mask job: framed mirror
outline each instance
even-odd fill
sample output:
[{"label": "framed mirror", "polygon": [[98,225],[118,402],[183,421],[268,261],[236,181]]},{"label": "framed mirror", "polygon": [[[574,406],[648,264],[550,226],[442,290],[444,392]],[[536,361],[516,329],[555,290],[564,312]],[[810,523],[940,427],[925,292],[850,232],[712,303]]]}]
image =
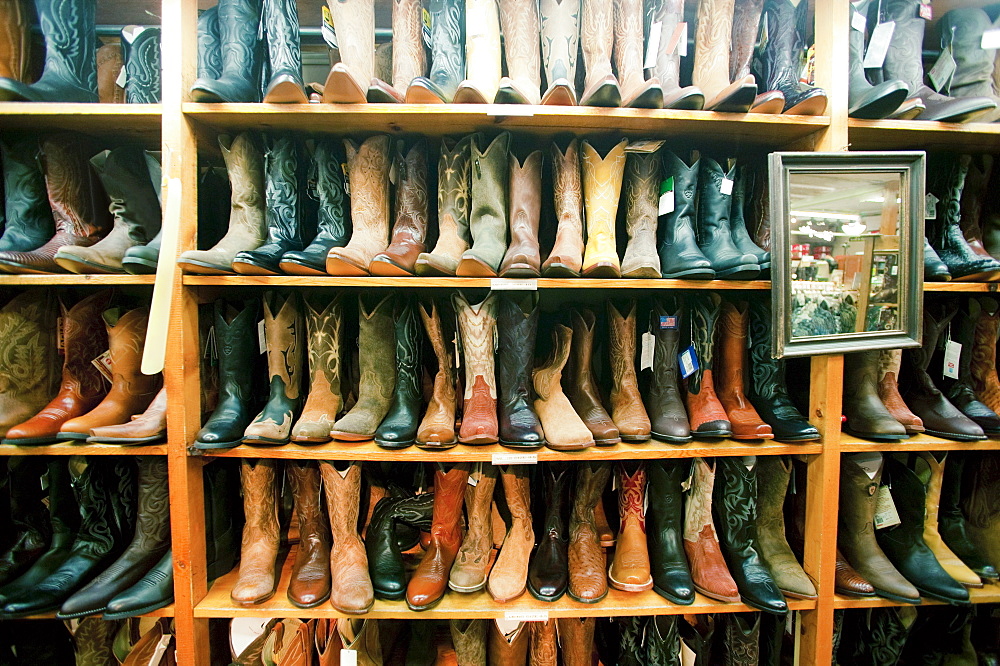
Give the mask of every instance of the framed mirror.
[{"label": "framed mirror", "polygon": [[919,346],[921,340],[925,171],[924,152],[854,152],[820,153],[779,152],[770,154],[773,354],[776,358]]}]

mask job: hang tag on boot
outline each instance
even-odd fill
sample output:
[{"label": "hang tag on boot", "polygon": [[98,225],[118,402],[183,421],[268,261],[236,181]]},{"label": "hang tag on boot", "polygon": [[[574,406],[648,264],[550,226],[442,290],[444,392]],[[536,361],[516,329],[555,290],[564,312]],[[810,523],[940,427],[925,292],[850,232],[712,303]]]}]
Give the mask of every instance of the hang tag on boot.
[{"label": "hang tag on boot", "polygon": [[928,73],[928,78],[934,91],[943,92],[949,88],[954,75],[957,69],[957,65],[954,58],[951,44],[942,49],[941,55]]},{"label": "hang tag on boot", "polygon": [[919,16],[927,21],[931,21],[933,18],[933,11],[931,3],[931,0],[922,0],[919,9]]},{"label": "hang tag on boot", "polygon": [[357,651],[352,649],[340,649],[340,666],[357,666],[358,660]]},{"label": "hang tag on boot", "polygon": [[901,522],[894,504],[889,487],[884,485],[879,488],[877,495],[874,523],[876,529],[883,529],[899,525]]},{"label": "hang tag on boot", "polygon": [[866,33],[867,21],[865,16],[856,10],[852,9],[851,25],[853,29],[863,34]]},{"label": "hang tag on boot", "polygon": [[339,50],[338,42],[335,30],[331,12],[328,6],[324,5],[322,8],[321,34],[324,40],[330,48]]},{"label": "hang tag on boot", "polygon": [[933,220],[937,218],[936,204],[940,201],[933,193],[928,192],[925,196],[925,207],[924,218],[927,219]]},{"label": "hang tag on boot", "polygon": [[432,17],[430,13],[427,9],[422,9],[422,35],[425,46],[429,49],[433,49],[432,38]]},{"label": "hang tag on boot", "polygon": [[654,346],[655,338],[651,332],[644,332],[641,337],[640,371],[652,368],[654,357]]},{"label": "hang tag on boot", "polygon": [[660,42],[662,34],[662,21],[654,21],[650,26],[647,44],[647,48],[643,65],[643,69],[652,69],[656,67],[658,57]]},{"label": "hang tag on boot", "polygon": [[882,67],[891,41],[895,26],[895,21],[887,21],[877,25],[873,31],[869,43],[868,48],[864,56],[863,65],[864,69],[876,69]]},{"label": "hang tag on boot", "polygon": [[699,367],[696,351],[692,345],[678,355],[678,362],[680,367],[682,378],[686,378],[693,374]]},{"label": "hang tag on boot", "polygon": [[658,206],[658,217],[672,213],[675,209],[674,180],[672,176],[665,179],[661,185]]},{"label": "hang tag on boot", "polygon": [[106,350],[100,355],[91,361],[91,362],[108,382],[112,383],[112,377],[111,354],[110,350]]},{"label": "hang tag on boot", "polygon": [[962,344],[953,340],[949,340],[945,342],[943,372],[943,377],[956,380],[959,379],[959,363],[961,354]]},{"label": "hang tag on boot", "polygon": [[265,324],[264,320],[260,320],[257,327],[257,331],[259,347],[259,353],[262,354],[266,352],[267,348],[266,341]]},{"label": "hang tag on boot", "polygon": [[989,30],[983,32],[981,42],[981,47],[983,50],[987,50],[1000,48],[1000,29]]}]

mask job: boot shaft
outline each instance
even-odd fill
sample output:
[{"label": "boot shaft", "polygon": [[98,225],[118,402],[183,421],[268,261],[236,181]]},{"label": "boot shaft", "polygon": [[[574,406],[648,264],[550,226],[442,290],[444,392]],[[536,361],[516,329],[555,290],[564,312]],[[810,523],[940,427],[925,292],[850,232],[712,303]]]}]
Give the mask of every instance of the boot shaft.
[{"label": "boot shaft", "polygon": [[540,50],[540,26],[537,0],[499,0],[499,16],[504,38],[505,61],[510,78],[521,87],[531,103],[538,104],[540,97],[540,73],[541,69]]},{"label": "boot shaft", "polygon": [[891,40],[883,65],[883,75],[886,80],[902,80],[907,86],[912,96],[924,85],[924,73],[922,58],[916,58],[912,56],[922,49],[925,27],[925,20],[917,15],[919,0],[892,0],[887,2],[877,2],[872,4],[868,19],[869,25],[892,20],[896,23]]},{"label": "boot shaft", "polygon": [[623,94],[626,98],[645,83],[644,68],[644,21],[643,0],[614,0],[614,42],[613,51],[615,66],[620,82]]},{"label": "boot shaft", "polygon": [[572,334],[572,330],[565,326],[557,324],[552,331],[553,349],[550,355],[542,365],[534,369],[532,375],[535,392],[540,400],[547,401],[555,394],[562,391],[561,382],[563,371],[569,357]]},{"label": "boot shaft", "polygon": [[494,339],[496,324],[496,299],[491,295],[478,304],[469,304],[461,293],[456,293],[453,297],[454,308],[458,316],[462,346],[463,363],[465,367],[465,399],[472,398],[472,390],[477,377],[481,377],[490,389],[491,398],[497,398],[496,383],[494,372]]},{"label": "boot shaft", "polygon": [[286,465],[286,471],[294,499],[295,511],[299,527],[300,539],[327,534],[326,518],[321,497],[321,477],[318,465],[309,461],[289,461]]},{"label": "boot shaft", "polygon": [[257,89],[258,98],[249,101],[260,101],[259,80],[260,67],[262,63],[258,33],[263,15],[263,0],[222,0],[218,5],[217,13],[218,17],[222,68],[222,78],[233,78],[250,80]]},{"label": "boot shaft", "polygon": [[446,472],[439,466],[435,469],[434,491],[432,537],[451,539],[453,547],[457,549],[461,540],[461,523],[463,503],[468,485],[469,471],[469,464],[458,464]]},{"label": "boot shaft", "polygon": [[89,160],[96,171],[111,202],[110,208],[116,227],[123,227],[133,244],[147,244],[159,231],[161,223],[161,207],[151,180],[143,151],[133,147],[123,147],[110,151],[104,151]]},{"label": "boot shaft", "polygon": [[612,74],[611,61],[614,39],[614,22],[613,3],[606,0],[583,0],[580,28],[580,42],[584,60],[586,79],[585,89],[589,89],[597,81]]},{"label": "boot shaft", "polygon": [[368,379],[378,378],[388,388],[390,393],[395,381],[395,349],[393,311],[393,296],[384,296],[370,308],[363,297],[358,299],[359,325],[359,348],[360,374]]},{"label": "boot shaft", "polygon": [[511,135],[505,132],[498,136],[482,150],[478,139],[471,144],[471,211],[470,222],[475,236],[477,223],[485,221],[494,223],[490,226],[502,225],[498,235],[499,245],[504,246],[506,242],[506,229],[508,217],[507,193],[509,170],[508,158]]},{"label": "boot shaft", "polygon": [[35,4],[46,47],[43,79],[60,79],[71,84],[77,88],[97,92],[96,58],[97,44],[95,27],[96,19],[96,2],[75,2],[64,0],[36,0]]},{"label": "boot shaft", "polygon": [[730,56],[735,0],[704,0],[698,2],[695,39],[694,67],[692,74],[692,83],[704,91],[706,102],[713,100],[730,84]]},{"label": "boot shaft", "polygon": [[298,399],[301,393],[301,385],[304,355],[302,337],[305,332],[298,294],[280,294],[276,292],[265,293],[263,300],[264,323],[267,346],[268,369],[273,392],[275,380],[279,380],[283,395],[292,400]]},{"label": "boot shaft", "polygon": [[582,224],[583,202],[578,141],[574,139],[569,142],[564,151],[557,142],[553,142],[550,152],[553,168],[553,196],[555,211],[560,229],[565,225],[571,225],[574,229],[579,229],[580,241],[582,246]]},{"label": "boot shaft", "polygon": [[723,181],[735,181],[735,166],[726,173],[720,163],[706,157],[701,166],[698,185],[698,239],[700,245],[713,244],[718,241],[728,241],[730,236],[730,217],[732,206],[732,195],[723,193]]},{"label": "boot shaft", "polygon": [[137,34],[133,32],[131,37],[123,30],[122,48],[125,52],[124,65],[126,72],[125,97],[127,103],[138,103],[155,104],[160,103],[162,86],[161,77],[161,29],[154,27],[143,27]]},{"label": "boot shaft", "polygon": [[135,536],[129,548],[143,552],[157,551],[164,552],[170,541],[170,520],[167,462],[164,456],[138,456],[137,510]]},{"label": "boot shaft", "polygon": [[438,211],[439,225],[442,230],[453,228],[458,237],[467,244],[471,240],[469,234],[469,214],[471,147],[476,140],[475,135],[467,135],[457,142],[447,137],[443,138],[438,164]]},{"label": "boot shaft", "polygon": [[714,340],[715,328],[721,309],[721,298],[716,294],[696,294],[689,299],[691,324],[690,328],[691,340],[696,352],[699,368],[686,379],[689,393],[700,393],[702,378],[705,372],[713,370]]},{"label": "boot shaft", "polygon": [[450,387],[451,397],[454,398],[455,375],[451,350],[446,341],[446,336],[436,302],[432,301],[428,312],[426,304],[419,304],[419,312],[422,319],[427,337],[430,342],[438,364],[437,373],[435,380],[435,385],[439,382],[445,387]]},{"label": "boot shaft", "polygon": [[16,228],[18,235],[36,237],[43,242],[53,234],[53,212],[47,199],[46,182],[39,160],[40,152],[37,137],[12,140],[8,139],[0,143],[0,155],[2,162],[5,220],[4,235],[8,237]]},{"label": "boot shaft", "polygon": [[547,85],[551,86],[556,80],[567,80],[572,86],[576,80],[577,58],[579,47],[581,0],[540,0],[541,59]]},{"label": "boot shaft", "polygon": [[226,165],[231,187],[231,200],[232,210],[230,218],[230,227],[235,223],[255,231],[264,231],[264,160],[259,135],[252,132],[244,132],[234,138],[224,136],[219,138],[220,147]]},{"label": "boot shaft", "polygon": [[575,526],[587,522],[596,535],[596,528],[594,524],[594,511],[610,476],[611,470],[611,464],[604,462],[587,462],[580,464],[577,470],[571,515],[570,527],[571,531],[575,531]]},{"label": "boot shaft", "polygon": [[614,229],[624,174],[626,159],[625,147],[628,141],[623,140],[617,144],[602,158],[600,154],[588,141],[583,141],[581,155],[583,189],[586,212],[588,243],[592,235],[614,237]]},{"label": "boot shaft", "polygon": [[303,300],[308,340],[308,356],[312,390],[323,390],[336,397],[343,404],[342,392],[341,333],[344,310],[342,295],[338,295],[321,309],[314,305],[314,300],[307,296]]},{"label": "boot shaft", "polygon": [[680,57],[675,49],[669,49],[671,39],[679,24],[684,21],[684,0],[660,0],[646,4],[646,34],[649,34],[654,23],[660,23],[660,38],[659,47],[656,54],[656,62],[653,72],[665,91],[670,91],[679,87],[680,81]]},{"label": "boot shaft", "polygon": [[284,245],[293,250],[300,250],[304,247],[306,237],[312,235],[304,226],[302,203],[303,190],[299,172],[299,167],[302,155],[302,146],[299,141],[286,135],[273,134],[266,137],[267,149],[264,156],[265,178],[265,202],[268,242]]},{"label": "boot shaft", "polygon": [[724,549],[732,551],[744,551],[755,548],[757,537],[758,503],[758,481],[755,457],[735,458],[724,457],[716,460],[716,481],[714,490],[713,507],[717,516],[725,516],[726,520],[716,521],[720,543]]},{"label": "boot shaft", "polygon": [[499,402],[510,407],[517,401],[522,400],[530,404],[531,394],[531,372],[539,312],[539,308],[532,297],[518,298],[508,296],[500,298],[497,307],[498,348],[496,370],[499,392]]},{"label": "boot shaft", "polygon": [[740,80],[751,74],[751,64],[758,35],[764,0],[741,0],[735,3],[732,30],[732,51],[730,55],[730,81]]},{"label": "boot shaft", "polygon": [[55,135],[42,141],[42,160],[48,197],[57,233],[62,231],[79,237],[97,239],[104,236],[110,228],[111,223],[107,199],[89,162],[79,139],[70,135]]},{"label": "boot shaft", "polygon": [[522,528],[529,532],[531,531],[530,494],[530,479],[524,466],[519,465],[500,468],[499,475],[503,486],[506,503],[514,523],[511,529],[512,531],[519,522]]},{"label": "boot shaft", "polygon": [[371,0],[333,0],[326,3],[331,12],[334,25],[337,29],[341,62],[347,66],[359,85],[367,86],[375,76],[375,3]]},{"label": "boot shaft", "polygon": [[444,94],[444,99],[450,102],[455,92],[465,75],[465,0],[429,0],[428,9],[431,16],[431,62],[429,78]]},{"label": "boot shaft", "polygon": [[701,164],[700,160],[689,166],[669,150],[665,155],[663,162],[665,177],[673,179],[674,209],[663,218],[659,225],[661,241],[669,246],[687,239],[694,240],[695,232],[695,197],[698,190],[698,180]]},{"label": "boot shaft", "polygon": [[960,226],[963,234],[968,241],[982,241],[982,230],[980,226],[981,215],[993,164],[992,156],[978,156],[970,161],[962,193],[960,207]]},{"label": "boot shaft", "polygon": [[880,461],[873,477],[867,473],[849,456],[843,456],[841,463],[840,488],[840,510],[838,514],[839,528],[844,535],[853,538],[857,535],[874,536],[874,519],[877,494],[884,467],[884,461]]},{"label": "boot shaft", "polygon": [[350,212],[344,186],[344,176],[341,171],[340,165],[346,162],[343,150],[336,140],[328,137],[317,140],[313,157],[310,179],[316,183],[316,193],[319,205],[317,231],[319,235],[325,235],[334,241],[334,246],[341,247],[346,244],[350,222]]},{"label": "boot shaft", "polygon": [[659,188],[662,176],[660,159],[657,153],[642,154],[634,153],[627,157],[625,180],[626,227],[630,239],[642,234],[655,238],[657,230]]},{"label": "boot shaft", "polygon": [[908,544],[912,546],[923,544],[923,535],[926,501],[926,491],[924,485],[911,468],[891,455],[885,457],[884,475],[892,496],[901,523],[880,533],[880,538],[898,544]]},{"label": "boot shaft", "polygon": [[198,42],[198,59],[197,78],[217,79],[221,76],[222,70],[220,35],[218,12],[218,6],[216,5],[200,13],[197,24]]},{"label": "boot shaft", "polygon": [[217,353],[219,357],[220,399],[231,397],[245,403],[251,399],[252,369],[253,364],[250,360],[257,354],[254,331],[258,314],[258,308],[256,299],[233,304],[223,299],[216,301],[214,321]]},{"label": "boot shaft", "polygon": [[301,47],[300,42],[298,9],[296,0],[264,0],[263,9],[263,20],[266,36],[271,75],[290,74],[301,82]]},{"label": "boot shaft", "polygon": [[396,185],[395,220],[392,237],[394,243],[404,239],[414,243],[422,243],[426,240],[428,220],[427,164],[426,143],[421,139],[406,152],[404,142],[400,141],[396,143],[395,160],[397,178]]},{"label": "boot shaft", "polygon": [[543,475],[544,499],[545,509],[544,513],[543,530],[549,536],[563,540],[567,539],[565,517],[568,492],[573,478],[572,467],[555,463],[550,463],[544,468]]},{"label": "boot shaft", "polygon": [[761,57],[761,73],[764,80],[763,88],[767,90],[784,90],[788,83],[798,81],[803,43],[799,33],[799,25],[808,13],[808,5],[794,4],[789,0],[765,0],[763,20],[766,24],[768,32],[768,40]]},{"label": "boot shaft", "polygon": [[618,505],[620,524],[620,532],[624,531],[629,524],[639,528],[644,534],[646,530],[645,521],[645,506],[647,474],[644,464],[640,462],[635,464],[634,470],[630,471],[625,465],[619,464],[618,469],[619,484],[618,499]]},{"label": "boot shaft", "polygon": [[353,228],[352,242],[359,237],[359,231],[363,229],[373,242],[378,241],[384,246],[388,235],[389,205],[389,136],[379,135],[368,138],[360,146],[350,139],[344,139],[349,174],[351,213]]},{"label": "boot shaft", "polygon": [[419,403],[421,396],[421,354],[422,340],[420,332],[420,325],[415,308],[411,303],[397,303],[395,323],[395,353],[396,373],[395,390],[397,397],[404,398],[408,401]]},{"label": "boot shaft", "polygon": [[762,531],[767,530],[774,538],[785,539],[785,525],[783,507],[787,494],[792,472],[791,462],[780,456],[768,456],[758,459],[757,463],[758,485],[758,529]]},{"label": "boot shaft", "polygon": [[609,324],[609,354],[611,366],[612,384],[612,395],[630,389],[637,392],[637,379],[635,369],[635,341],[636,319],[635,315],[636,305],[635,301],[629,301],[621,312],[613,303],[608,302]]},{"label": "boot shaft", "polygon": [[360,463],[348,463],[346,469],[340,469],[341,464],[321,460],[320,467],[328,514],[334,543],[342,543],[345,539],[358,540],[359,510],[362,484]]},{"label": "boot shaft", "polygon": [[709,538],[716,539],[712,510],[712,506],[716,476],[715,471],[715,461],[710,462],[703,458],[697,458],[692,463],[690,492],[684,505],[684,539],[695,544],[702,536],[702,532],[707,526],[710,530]]},{"label": "boot shaft", "polygon": [[509,167],[509,223],[511,246],[518,244],[534,244],[537,248],[541,203],[541,173],[542,155],[541,151],[533,151],[522,163],[514,154],[510,154]]},{"label": "boot shaft", "polygon": [[63,343],[64,364],[61,390],[73,391],[87,397],[99,396],[105,392],[102,376],[91,361],[96,358],[108,348],[108,334],[100,315],[108,308],[113,295],[113,290],[102,290],[83,299],[69,309],[62,307]]},{"label": "boot shaft", "polygon": [[73,457],[69,463],[71,482],[79,509],[80,519],[79,528],[72,549],[73,554],[98,559],[106,557],[118,550],[131,538],[135,522],[136,495],[135,490],[135,470],[132,462],[123,460],[109,461],[86,459],[82,457]]},{"label": "boot shaft", "polygon": [[680,337],[680,324],[684,316],[682,306],[674,299],[659,302],[654,305],[652,330],[654,335],[654,348],[653,365],[649,391],[651,395],[661,397],[665,394],[677,394],[679,373],[677,357]]}]

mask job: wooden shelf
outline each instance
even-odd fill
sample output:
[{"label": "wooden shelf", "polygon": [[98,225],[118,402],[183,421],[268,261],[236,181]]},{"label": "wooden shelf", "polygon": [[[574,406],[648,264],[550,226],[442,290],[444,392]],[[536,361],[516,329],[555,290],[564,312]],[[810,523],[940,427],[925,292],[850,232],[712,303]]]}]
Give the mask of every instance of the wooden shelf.
[{"label": "wooden shelf", "polygon": [[[311,277],[301,276],[252,276],[236,275],[224,276],[192,275],[188,274],[182,280],[186,286],[237,286],[278,287],[345,287],[368,288],[376,287],[393,288],[405,287],[416,288],[490,288],[492,278],[439,277],[344,277],[322,276]],[[540,278],[536,280],[538,289],[698,289],[725,290],[769,290],[771,283],[765,280],[747,281],[735,281],[717,280],[706,281],[659,279],[632,279]]]},{"label": "wooden shelf", "polygon": [[51,455],[99,455],[103,456],[126,455],[138,456],[143,455],[165,455],[167,451],[167,444],[158,444],[139,446],[129,446],[110,444],[90,444],[84,443],[78,444],[68,441],[50,445],[36,446],[20,446],[0,444],[0,456]]},{"label": "wooden shelf", "polygon": [[923,434],[915,435],[905,440],[894,442],[876,442],[859,438],[843,433],[840,440],[840,452],[857,452],[880,451],[888,452],[927,451],[982,450],[1000,450],[1000,439],[991,439],[974,442],[961,442]]},{"label": "wooden shelf", "polygon": [[776,147],[806,137],[827,128],[831,122],[828,116],[795,116],[760,114],[732,114],[698,111],[514,105],[394,105],[372,104],[350,105],[316,104],[297,105],[184,103],[183,111],[186,116],[219,133],[252,129],[355,134],[362,127],[366,132],[395,134],[414,133],[433,136],[465,134],[482,130],[530,131],[536,136],[549,136],[566,132],[582,136],[597,132],[609,132],[629,136],[676,138],[680,135],[710,142],[723,142],[729,150],[742,145]]},{"label": "wooden shelf", "polygon": [[[175,605],[172,603],[164,608],[159,609],[143,614],[138,617],[152,617],[150,618],[174,617],[175,611]],[[56,611],[30,616],[18,619],[27,620],[52,619],[56,619]]]},{"label": "wooden shelf", "polygon": [[[855,598],[836,594],[834,598],[834,609],[841,609],[891,607],[910,605],[878,597]],[[1000,603],[1000,585],[994,584],[987,584],[983,588],[969,589],[970,599],[973,604]],[[924,598],[920,605],[944,605],[944,602]]]},{"label": "wooden shelf", "polygon": [[673,445],[653,440],[643,444],[624,443],[608,447],[591,447],[582,451],[562,452],[544,448],[533,451],[512,449],[498,445],[476,446],[458,444],[455,448],[443,450],[423,450],[415,447],[399,450],[383,449],[372,441],[354,444],[334,442],[313,446],[294,444],[275,447],[241,445],[230,449],[196,451],[209,457],[381,461],[432,462],[464,462],[491,461],[494,454],[536,453],[540,461],[629,460],[758,455],[820,454],[823,446],[816,442],[793,444],[723,440],[717,442],[697,441],[682,445]]},{"label": "wooden shelf", "polygon": [[948,282],[925,282],[923,287],[924,291],[947,292],[997,292],[1000,287],[1000,282],[964,282],[950,281]]},{"label": "wooden shelf", "polygon": [[848,134],[851,150],[945,150],[951,152],[997,152],[1000,148],[1000,123],[947,123],[910,120],[870,120],[848,119]]},{"label": "wooden shelf", "polygon": [[0,130],[28,130],[71,131],[104,137],[126,137],[158,142],[161,134],[162,116],[161,104],[115,104],[0,102]]},{"label": "wooden shelf", "polygon": [[106,274],[8,274],[0,273],[0,286],[100,286],[153,285],[156,275]]}]

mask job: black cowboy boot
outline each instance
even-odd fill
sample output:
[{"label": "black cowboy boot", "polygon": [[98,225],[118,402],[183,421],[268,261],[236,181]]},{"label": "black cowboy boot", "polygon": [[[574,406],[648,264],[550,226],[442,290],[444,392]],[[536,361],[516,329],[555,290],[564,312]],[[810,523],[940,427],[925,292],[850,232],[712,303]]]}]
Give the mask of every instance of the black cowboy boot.
[{"label": "black cowboy boot", "polygon": [[967,520],[960,504],[963,488],[966,453],[954,452],[949,454],[944,465],[944,474],[939,504],[938,525],[939,532],[948,548],[967,566],[983,579],[994,580],[1000,578],[1000,574],[983,556],[981,552],[972,542],[967,533]]},{"label": "black cowboy boot", "polygon": [[704,255],[709,261],[716,277],[737,280],[752,279],[760,274],[760,268],[755,255],[742,253],[733,242],[730,221],[732,205],[732,195],[723,191],[724,181],[733,181],[735,176],[735,166],[726,174],[719,163],[709,158],[702,158],[698,183],[698,204],[697,231],[698,245]]},{"label": "black cowboy boot", "polygon": [[761,619],[761,613],[731,613],[721,616],[715,635],[715,644],[713,652],[717,663],[723,666],[758,666],[763,663],[760,659]]},{"label": "black cowboy boot", "polygon": [[0,243],[0,251],[28,252],[36,249],[48,241],[55,233],[52,209],[48,199],[44,176],[38,160],[39,145],[36,137],[27,137],[12,140],[8,139],[0,143],[0,153],[2,164],[5,217],[5,224]]},{"label": "black cowboy boot", "polygon": [[660,217],[658,228],[658,243],[662,277],[667,278],[700,279],[712,279],[716,275],[711,263],[702,252],[698,245],[695,229],[695,195],[697,188],[700,162],[696,162],[690,167],[670,151],[663,154],[664,176],[673,181],[674,208],[670,213]]},{"label": "black cowboy boot", "polygon": [[161,29],[156,27],[142,27],[138,33],[129,35],[123,29],[121,42],[123,50],[124,68],[126,72],[125,94],[127,103],[157,104],[161,102]]},{"label": "black cowboy boot", "polygon": [[500,299],[498,305],[497,329],[499,334],[496,368],[498,394],[499,440],[502,445],[514,448],[536,448],[545,445],[544,433],[537,416],[533,410],[531,372],[538,318],[538,305],[531,296],[519,298],[508,296]]},{"label": "black cowboy boot", "polygon": [[928,169],[929,173],[927,190],[937,196],[936,216],[933,222],[929,221],[926,226],[927,237],[941,259],[946,265],[953,279],[966,278],[974,280],[984,278],[1000,269],[1000,261],[976,254],[964,236],[960,224],[962,194],[971,159],[967,154],[956,157],[951,156],[931,162]]},{"label": "black cowboy boot", "polygon": [[[865,31],[855,29],[852,22],[849,39],[850,49],[849,72],[849,116],[861,119],[881,119],[893,114],[908,97],[908,88],[905,82],[898,80],[888,80],[873,86],[867,79],[863,65],[865,46]],[[867,15],[870,0],[864,0],[860,3],[855,3],[851,12],[857,12],[863,17]]]},{"label": "black cowboy boot", "polygon": [[192,88],[193,100],[200,102],[261,102],[259,75],[262,59],[259,53],[258,33],[262,18],[262,0],[220,0],[217,11],[222,59],[222,74],[217,78],[198,78]]},{"label": "black cowboy boot", "polygon": [[683,545],[684,516],[682,499],[683,495],[682,484],[688,474],[688,465],[678,460],[658,460],[647,463],[649,505],[647,512],[647,532],[648,546],[654,590],[670,602],[682,605],[691,605],[695,599],[694,587]]},{"label": "black cowboy boot", "polygon": [[572,466],[559,463],[548,463],[543,469],[542,473],[544,480],[544,511],[538,511],[544,518],[538,543],[530,562],[527,581],[528,590],[538,600],[553,602],[561,598],[568,588],[568,532],[565,519],[569,488],[573,477]]},{"label": "black cowboy boot", "polygon": [[655,338],[653,364],[647,392],[647,410],[651,423],[651,435],[655,438],[667,442],[681,444],[691,441],[690,423],[680,394],[679,383],[678,355],[681,321],[684,316],[683,308],[675,297],[670,297],[654,305],[651,327]]},{"label": "black cowboy boot", "polygon": [[0,555],[0,585],[11,581],[27,570],[48,548],[52,529],[43,499],[44,495],[40,479],[46,468],[44,460],[32,457],[11,457],[5,465],[8,469],[7,484],[10,500],[10,519],[12,523],[6,536],[12,538],[12,545]]},{"label": "black cowboy boot", "polygon": [[750,236],[746,224],[745,218],[746,196],[748,180],[752,179],[752,173],[748,166],[737,166],[736,171],[732,197],[732,206],[730,218],[731,239],[736,248],[745,255],[750,255],[754,256],[763,274],[770,270],[770,253],[757,245]]},{"label": "black cowboy boot", "polygon": [[375,596],[380,599],[398,600],[406,597],[407,577],[402,557],[399,535],[399,523],[427,532],[432,526],[434,493],[423,493],[415,496],[387,497],[381,499],[374,510],[366,532],[365,545]]},{"label": "black cowboy boot", "polygon": [[766,24],[768,39],[759,57],[758,68],[763,90],[779,90],[785,95],[784,114],[822,115],[827,107],[827,96],[824,90],[800,82],[800,56],[803,50],[803,43],[799,27],[809,13],[808,3],[794,3],[790,0],[766,0],[762,19]]},{"label": "black cowboy boot", "polygon": [[263,17],[270,67],[270,79],[265,89],[263,101],[267,103],[307,103],[308,99],[305,94],[301,69],[301,51],[299,35],[299,24],[297,4],[294,0],[264,0]]},{"label": "black cowboy boot", "polygon": [[924,281],[950,281],[952,276],[947,265],[941,259],[925,235],[924,240]]},{"label": "black cowboy boot", "polygon": [[394,449],[406,448],[414,443],[420,420],[422,401],[421,371],[422,326],[417,314],[416,308],[411,302],[397,304],[395,328],[395,348],[396,378],[392,399],[387,414],[377,429],[374,436],[376,443],[383,448]]}]

